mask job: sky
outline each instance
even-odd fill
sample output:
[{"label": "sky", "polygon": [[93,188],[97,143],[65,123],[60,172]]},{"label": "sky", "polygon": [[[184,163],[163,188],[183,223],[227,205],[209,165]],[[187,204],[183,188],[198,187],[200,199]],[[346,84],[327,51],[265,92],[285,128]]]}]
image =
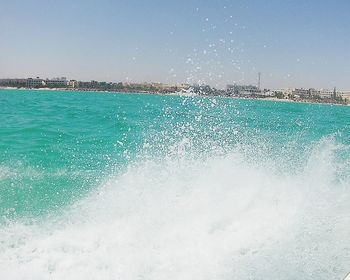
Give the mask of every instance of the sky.
[{"label": "sky", "polygon": [[275,89],[288,87],[321,88],[350,90],[350,1],[344,0],[236,0],[179,0],[175,1],[159,0],[24,0],[0,0],[0,78],[20,78],[37,77],[48,78],[65,76],[69,79],[126,82],[203,83],[219,88],[224,88],[226,84],[257,84],[258,72],[261,72],[261,84],[263,88]]}]

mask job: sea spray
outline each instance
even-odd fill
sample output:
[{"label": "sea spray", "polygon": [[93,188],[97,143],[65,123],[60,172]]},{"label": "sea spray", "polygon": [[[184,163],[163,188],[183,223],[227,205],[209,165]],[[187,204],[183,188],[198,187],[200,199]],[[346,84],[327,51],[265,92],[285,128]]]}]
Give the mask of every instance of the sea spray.
[{"label": "sea spray", "polygon": [[[5,156],[2,162],[1,200],[11,205],[5,194],[13,192],[15,215],[2,214],[5,220],[0,226],[0,279],[11,279],[276,279],[339,279],[346,274],[350,262],[349,217],[350,176],[347,108],[222,99],[190,98],[92,94],[80,95],[81,107],[89,106],[88,113],[76,114],[66,128],[61,122],[57,127],[72,136],[62,139],[60,132],[46,134],[45,142],[37,142],[35,134],[24,140],[28,153],[23,152],[22,145],[17,148],[26,155],[20,165]],[[53,99],[68,112],[74,98],[66,93],[50,93],[46,101],[44,92],[39,102],[44,102],[52,116],[57,116],[55,110],[49,110]],[[38,163],[32,152],[39,143],[44,152]],[[6,151],[12,150],[11,158],[16,159],[21,155],[13,142]],[[43,162],[45,158],[51,159],[50,149],[57,152],[57,162]],[[17,174],[13,186],[6,182]],[[65,178],[64,184],[57,184],[56,178]],[[88,190],[80,191],[86,179]],[[43,197],[45,204],[36,203],[37,199]],[[336,127],[333,111],[338,111]],[[34,116],[32,122],[45,120]],[[36,202],[33,216],[31,201]],[[27,196],[43,192],[42,196]],[[24,117],[31,119],[28,111]]]},{"label": "sea spray", "polygon": [[[125,173],[110,178],[107,183],[97,188],[90,196],[69,208],[63,216],[40,224],[26,226],[15,223],[3,228],[1,232],[5,239],[2,243],[2,259],[0,273],[4,278],[23,279],[27,274],[39,279],[50,277],[54,279],[68,278],[73,274],[75,279],[114,278],[137,279],[237,279],[264,279],[268,277],[286,279],[312,279],[317,274],[320,279],[331,279],[345,271],[350,255],[347,231],[350,220],[347,214],[349,194],[348,186],[332,185],[333,189],[324,189],[334,178],[329,177],[332,171],[325,175],[323,185],[320,173],[310,174],[310,162],[305,162],[305,171],[296,175],[278,174],[274,170],[254,164],[247,164],[244,156],[238,152],[221,156],[195,160],[181,159],[168,160],[156,159],[131,165]],[[333,146],[320,143],[327,157],[332,157]],[[329,169],[328,160],[324,157],[318,167]]]}]

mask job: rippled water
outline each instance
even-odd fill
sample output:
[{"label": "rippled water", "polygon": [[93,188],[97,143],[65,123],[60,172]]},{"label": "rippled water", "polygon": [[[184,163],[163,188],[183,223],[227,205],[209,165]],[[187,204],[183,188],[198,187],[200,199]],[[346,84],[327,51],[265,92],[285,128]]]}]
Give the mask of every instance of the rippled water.
[{"label": "rippled water", "polygon": [[350,203],[350,107],[216,98],[161,96],[156,95],[14,90],[0,90],[0,279],[342,279],[350,268]]}]

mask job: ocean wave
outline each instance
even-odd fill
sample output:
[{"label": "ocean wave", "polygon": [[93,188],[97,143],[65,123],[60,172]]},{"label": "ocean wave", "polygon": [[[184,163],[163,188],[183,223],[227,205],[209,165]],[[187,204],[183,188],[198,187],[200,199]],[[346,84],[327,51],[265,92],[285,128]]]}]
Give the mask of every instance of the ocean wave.
[{"label": "ocean wave", "polygon": [[256,146],[237,146],[211,153],[193,153],[194,145],[191,138],[184,138],[169,145],[165,156],[158,154],[146,156],[142,155],[123,172],[109,177],[85,198],[68,207],[63,214],[53,214],[44,220],[28,222],[12,221],[0,228],[0,278],[7,279],[47,279],[254,279],[339,279],[346,274],[350,260],[350,242],[348,236],[350,225],[349,209],[350,187],[348,157],[340,157],[348,147],[338,143],[331,137],[321,139],[295,161],[270,154],[264,156]]}]

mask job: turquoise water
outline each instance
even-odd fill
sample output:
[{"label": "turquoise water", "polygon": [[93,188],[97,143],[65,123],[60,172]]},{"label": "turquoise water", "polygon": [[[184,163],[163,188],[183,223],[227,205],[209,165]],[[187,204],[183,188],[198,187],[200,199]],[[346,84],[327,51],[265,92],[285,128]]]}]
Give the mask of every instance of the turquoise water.
[{"label": "turquoise water", "polygon": [[237,99],[58,91],[0,90],[0,279],[149,279],[340,279],[350,270],[350,214],[350,107]]}]

